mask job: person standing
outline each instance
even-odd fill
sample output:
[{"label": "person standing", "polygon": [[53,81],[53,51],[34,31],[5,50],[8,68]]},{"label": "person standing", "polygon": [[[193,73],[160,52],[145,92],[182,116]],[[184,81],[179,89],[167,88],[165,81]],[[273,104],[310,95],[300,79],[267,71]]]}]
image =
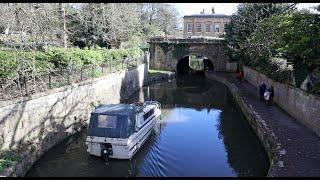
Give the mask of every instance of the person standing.
[{"label": "person standing", "polygon": [[268,104],[271,105],[273,104],[274,92],[273,86],[272,86],[267,90],[270,92],[270,96],[269,99]]},{"label": "person standing", "polygon": [[238,67],[236,70],[236,79],[240,80],[239,79],[240,75],[240,69]]},{"label": "person standing", "polygon": [[244,72],[241,70],[239,74],[239,82],[241,83],[242,78],[244,78]]},{"label": "person standing", "polygon": [[259,86],[260,100],[263,101],[264,101],[264,93],[265,93],[267,88],[266,87],[265,83],[263,81],[260,86],[259,84]]}]

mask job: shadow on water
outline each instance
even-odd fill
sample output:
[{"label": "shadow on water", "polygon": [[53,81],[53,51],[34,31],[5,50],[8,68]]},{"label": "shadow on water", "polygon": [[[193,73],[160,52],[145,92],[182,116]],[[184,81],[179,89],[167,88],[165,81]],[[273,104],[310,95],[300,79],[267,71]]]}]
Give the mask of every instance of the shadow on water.
[{"label": "shadow on water", "polygon": [[145,87],[128,98],[128,103],[134,102],[140,99],[145,100],[156,100],[162,103],[162,120],[156,126],[148,140],[131,160],[110,160],[110,164],[106,166],[104,160],[87,154],[85,145],[86,131],[82,132],[69,138],[56,147],[52,149],[32,167],[26,176],[266,176],[269,166],[267,155],[258,139],[233,99],[227,87],[217,82],[209,81],[202,76],[182,76],[171,82],[160,83]]}]

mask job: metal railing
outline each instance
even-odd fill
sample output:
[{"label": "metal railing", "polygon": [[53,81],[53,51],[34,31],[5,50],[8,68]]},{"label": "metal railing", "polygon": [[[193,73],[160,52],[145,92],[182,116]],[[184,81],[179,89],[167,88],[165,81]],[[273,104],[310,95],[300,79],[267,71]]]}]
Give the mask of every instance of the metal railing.
[{"label": "metal railing", "polygon": [[128,70],[136,68],[139,65],[145,63],[145,55],[140,56],[142,57],[136,58],[128,58],[110,61],[100,65],[85,65],[80,68],[75,68],[73,67],[56,69],[49,72],[43,73],[30,73],[30,76],[18,75],[14,77],[0,78],[0,101],[11,100],[18,97],[22,97],[29,96],[36,93],[42,92],[47,90],[77,83],[90,79],[99,77],[119,71],[124,70]]}]

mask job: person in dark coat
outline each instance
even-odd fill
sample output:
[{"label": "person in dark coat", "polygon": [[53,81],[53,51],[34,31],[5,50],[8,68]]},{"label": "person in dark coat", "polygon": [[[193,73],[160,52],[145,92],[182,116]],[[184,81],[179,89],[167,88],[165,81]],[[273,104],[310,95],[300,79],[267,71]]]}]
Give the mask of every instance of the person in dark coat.
[{"label": "person in dark coat", "polygon": [[264,93],[265,93],[267,89],[265,84],[263,81],[260,86],[259,84],[259,86],[260,100],[263,101],[264,101]]},{"label": "person in dark coat", "polygon": [[270,97],[268,103],[270,105],[272,105],[274,96],[274,90],[272,85],[267,91],[271,92],[270,93]]}]

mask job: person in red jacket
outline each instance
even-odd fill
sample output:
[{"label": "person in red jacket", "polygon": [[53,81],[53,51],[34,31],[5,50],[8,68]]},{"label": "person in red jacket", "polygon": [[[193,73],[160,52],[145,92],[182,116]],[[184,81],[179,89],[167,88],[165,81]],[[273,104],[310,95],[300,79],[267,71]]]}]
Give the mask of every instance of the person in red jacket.
[{"label": "person in red jacket", "polygon": [[241,69],[237,68],[236,73],[236,79],[240,80],[239,79],[240,77],[240,70]]},{"label": "person in red jacket", "polygon": [[241,83],[242,78],[244,78],[244,72],[241,70],[239,74],[239,82]]}]

